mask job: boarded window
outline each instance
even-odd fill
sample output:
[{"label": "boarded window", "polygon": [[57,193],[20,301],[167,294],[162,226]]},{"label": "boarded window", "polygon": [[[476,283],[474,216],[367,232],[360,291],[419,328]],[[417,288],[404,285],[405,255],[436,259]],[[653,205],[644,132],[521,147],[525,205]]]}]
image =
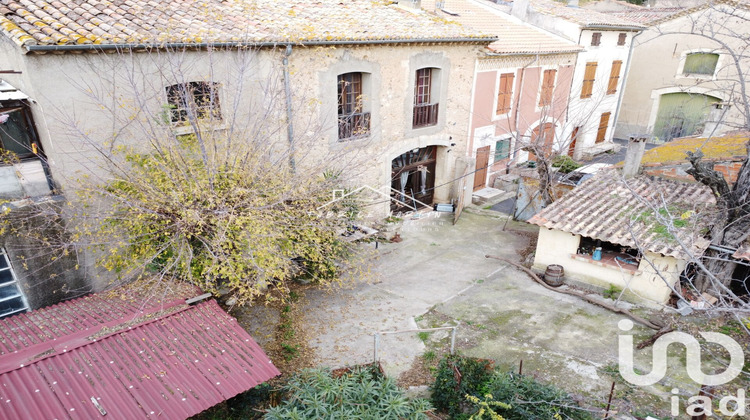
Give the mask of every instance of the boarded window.
[{"label": "boarded window", "polygon": [[200,81],[196,82],[180,83],[166,87],[167,97],[171,112],[170,118],[172,123],[185,123],[193,119],[210,119],[221,120],[221,115],[218,90],[218,83]]},{"label": "boarded window", "polygon": [[597,62],[588,62],[586,64],[583,82],[581,94],[581,98],[590,98],[592,95],[594,83],[595,81],[596,71],[598,64]]},{"label": "boarded window", "polygon": [[627,37],[627,34],[625,33],[619,33],[617,45],[620,46],[621,46],[625,45]]},{"label": "boarded window", "polygon": [[556,70],[545,70],[543,76],[539,105],[540,106],[549,106],[552,102],[556,72]]},{"label": "boarded window", "polygon": [[496,142],[495,148],[494,163],[508,158],[510,154],[510,139],[504,139]]},{"label": "boarded window", "polygon": [[505,73],[500,76],[498,93],[496,114],[499,115],[508,113],[511,109],[513,88],[514,77],[514,73]]},{"label": "boarded window", "polygon": [[596,138],[595,143],[601,143],[605,141],[608,126],[611,113],[609,112],[604,112],[601,116]]},{"label": "boarded window", "polygon": [[353,139],[359,137],[369,134],[370,120],[370,112],[363,112],[363,77],[361,72],[350,73],[342,74],[338,76],[338,109],[339,131],[339,140]]},{"label": "boarded window", "polygon": [[719,56],[718,54],[708,53],[691,53],[686,56],[682,74],[705,75],[713,75],[716,69]]},{"label": "boarded window", "polygon": [[594,32],[592,35],[591,45],[594,46],[599,46],[601,43],[601,38],[602,34],[599,32]]},{"label": "boarded window", "polygon": [[613,61],[609,79],[608,84],[607,94],[613,94],[617,92],[617,88],[619,83],[620,74],[621,70],[622,62],[623,61],[617,60]]}]

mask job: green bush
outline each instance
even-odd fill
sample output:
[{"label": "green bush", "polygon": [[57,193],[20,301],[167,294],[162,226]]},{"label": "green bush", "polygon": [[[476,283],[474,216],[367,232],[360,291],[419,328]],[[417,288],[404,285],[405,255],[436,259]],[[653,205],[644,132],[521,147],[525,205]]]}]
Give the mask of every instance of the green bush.
[{"label": "green bush", "polygon": [[583,166],[572,159],[572,158],[567,155],[559,155],[553,159],[552,163],[552,167],[559,168],[559,172],[566,174],[571,172]]},{"label": "green bush", "polygon": [[593,419],[589,411],[579,408],[577,403],[566,393],[552,386],[539,383],[531,377],[504,372],[495,372],[489,380],[481,388],[482,394],[490,394],[497,401],[509,404],[511,408],[495,408],[496,413],[508,420],[546,419],[563,419],[584,420]]},{"label": "green bush", "polygon": [[435,408],[450,415],[450,419],[466,419],[473,415],[477,415],[484,409],[483,415],[488,413],[490,409],[507,420],[550,419],[559,419],[586,420],[593,419],[589,412],[579,408],[576,402],[564,392],[552,386],[542,384],[529,377],[494,370],[492,361],[454,356],[448,356],[440,361],[435,382],[432,387],[432,401]]},{"label": "green bush", "polygon": [[[461,415],[467,405],[465,397],[467,394],[473,396],[483,396],[479,390],[482,385],[490,379],[493,371],[493,365],[492,361],[456,356],[448,356],[440,360],[435,381],[431,387],[433,405],[437,409],[448,414],[453,418]],[[461,374],[460,379],[456,373],[456,369]]]},{"label": "green bush", "polygon": [[279,406],[269,409],[264,418],[269,420],[282,419],[416,419],[427,419],[425,412],[431,409],[429,402],[423,399],[409,400],[391,378],[384,377],[373,368],[360,368],[338,377],[333,377],[330,371],[325,369],[315,369],[305,370],[292,377],[283,389],[287,393],[287,397]]}]

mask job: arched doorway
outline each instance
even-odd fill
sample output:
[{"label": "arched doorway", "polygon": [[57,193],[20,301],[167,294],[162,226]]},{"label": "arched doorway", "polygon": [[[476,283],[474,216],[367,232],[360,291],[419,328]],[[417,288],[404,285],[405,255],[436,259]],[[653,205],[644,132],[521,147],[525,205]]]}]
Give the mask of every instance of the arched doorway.
[{"label": "arched doorway", "polygon": [[423,148],[413,149],[393,159],[391,167],[391,212],[408,211],[432,204],[434,190],[437,146],[429,146]]},{"label": "arched doorway", "polygon": [[659,106],[653,132],[655,136],[664,141],[668,141],[674,138],[687,136],[701,133],[706,118],[709,114],[711,105],[716,102],[721,102],[719,98],[713,97],[708,95],[693,93],[679,92],[660,95]]}]

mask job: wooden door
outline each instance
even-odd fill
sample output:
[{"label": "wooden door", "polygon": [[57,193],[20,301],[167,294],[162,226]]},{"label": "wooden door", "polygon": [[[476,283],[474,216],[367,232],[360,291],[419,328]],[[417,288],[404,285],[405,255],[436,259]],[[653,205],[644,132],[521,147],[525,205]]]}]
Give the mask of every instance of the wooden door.
[{"label": "wooden door", "polygon": [[574,157],[576,143],[580,127],[575,127],[571,135],[571,141],[568,148],[568,153],[567,153],[571,158]]},{"label": "wooden door", "polygon": [[486,180],[489,162],[490,146],[485,146],[477,150],[476,157],[476,168],[474,180],[473,191],[475,191],[485,187]]}]

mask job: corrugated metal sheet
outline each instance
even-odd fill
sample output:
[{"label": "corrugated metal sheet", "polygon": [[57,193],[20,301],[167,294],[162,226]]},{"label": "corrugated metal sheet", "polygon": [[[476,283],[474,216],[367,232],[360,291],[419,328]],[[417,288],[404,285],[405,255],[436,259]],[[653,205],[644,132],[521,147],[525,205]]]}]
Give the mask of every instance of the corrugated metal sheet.
[{"label": "corrugated metal sheet", "polygon": [[[184,305],[184,300],[174,299],[144,308],[136,303],[126,304],[129,299],[109,299],[99,294],[3,320],[0,324],[4,334],[5,350],[14,347],[21,349],[5,353],[0,359],[0,415],[4,419],[77,419],[102,418],[125,419],[146,418],[185,419],[280,374],[256,342],[213,300],[193,306]],[[9,331],[19,332],[17,340],[7,340]],[[9,366],[25,360],[33,361]],[[107,313],[108,302],[113,309]]]},{"label": "corrugated metal sheet", "polygon": [[[553,203],[528,221],[532,224],[634,248],[638,247],[659,254],[682,258],[690,254],[701,255],[710,243],[702,236],[701,231],[706,225],[704,217],[716,204],[710,189],[700,184],[678,182],[642,176],[624,180],[617,171],[602,171]],[[664,224],[667,218],[675,220],[678,225],[667,229]]]}]

